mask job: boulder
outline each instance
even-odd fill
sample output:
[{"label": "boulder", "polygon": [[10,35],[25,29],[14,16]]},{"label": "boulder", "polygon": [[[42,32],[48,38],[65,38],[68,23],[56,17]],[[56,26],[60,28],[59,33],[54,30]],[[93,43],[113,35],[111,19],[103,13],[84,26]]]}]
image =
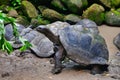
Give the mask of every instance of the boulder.
[{"label": "boulder", "polygon": [[115,10],[112,10],[108,12],[105,14],[105,22],[109,25],[120,26],[120,12],[119,12]]},{"label": "boulder", "polygon": [[26,27],[30,24],[29,21],[28,21],[26,16],[19,16],[16,18],[16,22],[25,26]]},{"label": "boulder", "polygon": [[48,9],[48,7],[44,6],[40,6],[42,5],[38,6],[38,8],[41,13],[46,9]]},{"label": "boulder", "polygon": [[87,0],[61,0],[67,7],[69,11],[73,12],[74,13],[81,13],[83,9],[83,8],[87,7],[88,3]]},{"label": "boulder", "polygon": [[113,78],[114,78],[118,80],[120,80],[120,52],[117,52],[112,60],[110,61],[108,69],[109,71],[110,76]]},{"label": "boulder", "polygon": [[80,16],[73,14],[69,14],[64,17],[64,21],[67,21],[69,23],[76,23],[81,20]]},{"label": "boulder", "polygon": [[28,1],[22,1],[22,5],[24,13],[30,18],[34,18],[38,16],[37,10],[36,9],[32,3]]},{"label": "boulder", "polygon": [[96,4],[92,4],[94,5],[91,5],[88,9],[84,11],[82,16],[84,17],[82,18],[87,18],[94,21],[99,25],[101,25],[104,20],[104,10],[105,12],[104,7],[100,6],[102,5]]},{"label": "boulder", "polygon": [[100,0],[102,4],[103,3],[106,7],[112,8],[119,7],[120,5],[120,0]]},{"label": "boulder", "polygon": [[36,18],[38,19],[32,18],[31,21],[31,25],[36,26],[34,27],[41,25],[46,25],[50,23],[51,22],[42,18]]},{"label": "boulder", "polygon": [[56,11],[52,9],[45,9],[44,11],[43,9],[42,16],[45,17],[47,19],[49,19],[51,21],[56,21],[61,20],[62,21],[64,17],[63,15]]},{"label": "boulder", "polygon": [[8,12],[8,16],[13,17],[17,17],[18,15],[17,11],[14,9],[13,9]]},{"label": "boulder", "polygon": [[113,42],[118,49],[120,50],[120,33],[114,38]]},{"label": "boulder", "polygon": [[[13,33],[13,28],[11,24],[9,24],[5,26],[5,36],[6,40],[10,41],[10,39],[11,41],[14,36]],[[26,28],[22,25],[17,23],[18,32],[21,33],[23,29],[24,29]]]},{"label": "boulder", "polygon": [[110,1],[112,0],[100,0],[101,3],[105,5],[105,6],[110,8],[111,6],[111,2]]},{"label": "boulder", "polygon": [[66,10],[66,9],[64,5],[62,4],[61,0],[52,0],[51,3],[55,8],[57,10],[67,11]]}]

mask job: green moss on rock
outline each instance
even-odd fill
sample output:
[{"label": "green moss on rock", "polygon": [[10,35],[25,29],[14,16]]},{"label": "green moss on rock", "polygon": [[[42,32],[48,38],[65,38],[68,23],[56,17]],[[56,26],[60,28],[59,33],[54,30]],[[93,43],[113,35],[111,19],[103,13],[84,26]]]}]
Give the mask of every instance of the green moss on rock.
[{"label": "green moss on rock", "polygon": [[100,0],[102,4],[103,3],[106,7],[113,8],[120,6],[120,0]]},{"label": "green moss on rock", "polygon": [[34,18],[38,16],[38,14],[36,8],[32,5],[33,4],[28,1],[22,1],[22,6],[24,10],[24,13],[30,18]]},{"label": "green moss on rock", "polygon": [[120,12],[115,10],[112,10],[108,12],[105,14],[105,22],[109,25],[120,26]]},{"label": "green moss on rock", "polygon": [[61,10],[65,11],[66,10],[65,6],[61,3],[61,0],[52,0],[51,3],[53,6],[59,10]]},{"label": "green moss on rock", "polygon": [[63,20],[64,16],[63,18],[63,15],[62,15],[56,11],[51,9],[46,9],[42,12],[42,16],[50,20],[51,21]]},{"label": "green moss on rock", "polygon": [[46,9],[48,8],[45,6],[38,6],[38,8],[41,13]]},{"label": "green moss on rock", "polygon": [[68,10],[69,10],[74,13],[80,13],[82,11],[80,10],[84,10],[82,9],[88,5],[88,4],[87,0],[60,0],[67,6]]},{"label": "green moss on rock", "polygon": [[30,26],[29,20],[28,22],[27,17],[23,16],[19,16],[16,18],[16,22],[23,25],[27,27],[29,24]]},{"label": "green moss on rock", "polygon": [[104,8],[100,5],[96,4],[92,4],[94,5],[91,5],[88,9],[84,11],[82,16],[84,17],[82,18],[87,18],[92,20],[96,22],[96,24],[101,25],[104,20]]},{"label": "green moss on rock", "polygon": [[80,16],[73,14],[69,14],[64,17],[64,21],[68,21],[69,23],[69,21],[75,23],[81,20]]}]

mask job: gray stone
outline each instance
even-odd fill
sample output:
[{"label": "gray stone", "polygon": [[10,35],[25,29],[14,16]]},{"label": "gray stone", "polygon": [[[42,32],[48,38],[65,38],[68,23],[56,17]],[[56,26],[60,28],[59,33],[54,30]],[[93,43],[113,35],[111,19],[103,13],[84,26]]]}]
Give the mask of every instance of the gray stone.
[{"label": "gray stone", "polygon": [[108,69],[109,69],[109,72],[111,76],[112,77],[116,79],[120,79],[120,52],[116,53],[116,54],[112,60],[110,61]]},{"label": "gray stone", "polygon": [[120,33],[114,38],[113,42],[118,49],[120,50]]},{"label": "gray stone", "polygon": [[[11,24],[9,24],[5,26],[5,30],[6,34],[5,32],[5,38],[9,41],[14,37],[13,32],[13,28]],[[24,28],[25,30],[25,27],[23,25],[19,24],[17,24],[18,32],[21,33]]]}]

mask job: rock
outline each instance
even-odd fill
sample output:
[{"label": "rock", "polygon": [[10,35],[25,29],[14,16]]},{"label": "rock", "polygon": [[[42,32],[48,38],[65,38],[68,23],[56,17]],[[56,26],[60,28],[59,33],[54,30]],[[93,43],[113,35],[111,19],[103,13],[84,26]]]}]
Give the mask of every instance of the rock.
[{"label": "rock", "polygon": [[51,3],[55,8],[57,10],[67,11],[66,10],[66,9],[64,5],[62,4],[61,0],[52,0]]},{"label": "rock", "polygon": [[112,77],[116,79],[120,80],[120,52],[118,52],[110,62],[109,65],[108,70],[109,68],[109,72],[111,76]]},{"label": "rock", "polygon": [[109,25],[120,26],[120,12],[119,12],[115,10],[112,10],[108,12],[105,14],[105,22]]},{"label": "rock", "polygon": [[120,8],[118,8],[117,11],[120,12]]},{"label": "rock", "polygon": [[61,0],[67,7],[69,11],[70,11],[74,13],[80,13],[81,11],[81,9],[82,11],[84,7],[85,8],[88,4],[87,0]]},{"label": "rock", "polygon": [[91,5],[88,9],[84,11],[82,16],[85,18],[87,18],[94,21],[99,25],[102,24],[103,20],[104,22],[104,11],[105,11],[103,7],[102,6],[97,4],[92,4],[94,5]]},{"label": "rock", "polygon": [[22,6],[25,14],[30,18],[34,18],[38,16],[37,10],[36,9],[33,5],[31,5],[33,4],[28,1],[22,1]]},{"label": "rock", "polygon": [[38,6],[38,8],[41,13],[46,9],[48,9],[48,7],[44,6],[40,6],[42,5]]},{"label": "rock", "polygon": [[113,42],[116,47],[120,50],[120,33],[114,38]]},{"label": "rock", "polygon": [[[5,30],[6,34],[5,32],[5,38],[9,41],[14,37],[13,33],[13,29],[11,24],[9,24],[5,26]],[[23,25],[19,24],[17,24],[18,31],[20,34],[25,27]]]},{"label": "rock", "polygon": [[31,21],[31,25],[36,26],[34,27],[41,25],[45,25],[50,23],[50,21],[46,20],[45,20],[42,18],[34,19],[34,17]]},{"label": "rock", "polygon": [[81,20],[80,16],[73,14],[69,14],[64,17],[64,21],[66,21],[71,23],[75,23]]},{"label": "rock", "polygon": [[27,17],[23,16],[19,16],[16,18],[16,22],[25,26],[26,27],[30,24],[28,20],[27,21]]},{"label": "rock", "polygon": [[110,8],[111,6],[111,2],[110,1],[112,0],[100,0],[101,3],[105,5],[105,6]]},{"label": "rock", "polygon": [[57,21],[51,24],[46,25],[46,28],[50,28],[51,31],[57,36],[58,36],[58,31],[63,28],[67,26],[69,26],[71,25],[66,22]]},{"label": "rock", "polygon": [[13,9],[9,11],[8,14],[10,17],[17,17],[18,15],[17,11],[14,9]]},{"label": "rock", "polygon": [[56,21],[61,20],[62,21],[64,17],[62,16],[64,15],[62,15],[56,11],[51,9],[45,9],[44,11],[43,9],[42,16],[45,17],[47,19],[51,20],[52,21]]},{"label": "rock", "polygon": [[112,8],[119,7],[120,5],[120,0],[100,0],[102,4],[103,3],[106,7]]}]

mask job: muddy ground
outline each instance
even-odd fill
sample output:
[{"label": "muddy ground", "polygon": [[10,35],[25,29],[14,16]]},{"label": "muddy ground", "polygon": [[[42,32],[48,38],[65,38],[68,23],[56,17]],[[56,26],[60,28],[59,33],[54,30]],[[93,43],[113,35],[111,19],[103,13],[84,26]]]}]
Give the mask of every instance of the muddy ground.
[{"label": "muddy ground", "polygon": [[[63,69],[62,73],[55,75],[54,75],[50,72],[53,66],[53,64],[50,64],[50,58],[39,58],[29,52],[27,52],[24,54],[20,54],[19,51],[16,50],[12,55],[7,55],[6,53],[0,52],[0,80],[116,80],[118,79],[111,78],[109,73],[107,72],[106,72],[102,74],[92,75],[90,74],[90,70],[86,69],[78,68],[70,66],[64,69]],[[104,25],[100,27],[99,28],[101,34],[105,39],[107,43],[110,55],[110,60],[111,60],[116,52],[118,52],[118,49],[114,46],[112,42],[113,42],[113,38],[120,32],[120,28],[116,27],[109,27]]]}]

